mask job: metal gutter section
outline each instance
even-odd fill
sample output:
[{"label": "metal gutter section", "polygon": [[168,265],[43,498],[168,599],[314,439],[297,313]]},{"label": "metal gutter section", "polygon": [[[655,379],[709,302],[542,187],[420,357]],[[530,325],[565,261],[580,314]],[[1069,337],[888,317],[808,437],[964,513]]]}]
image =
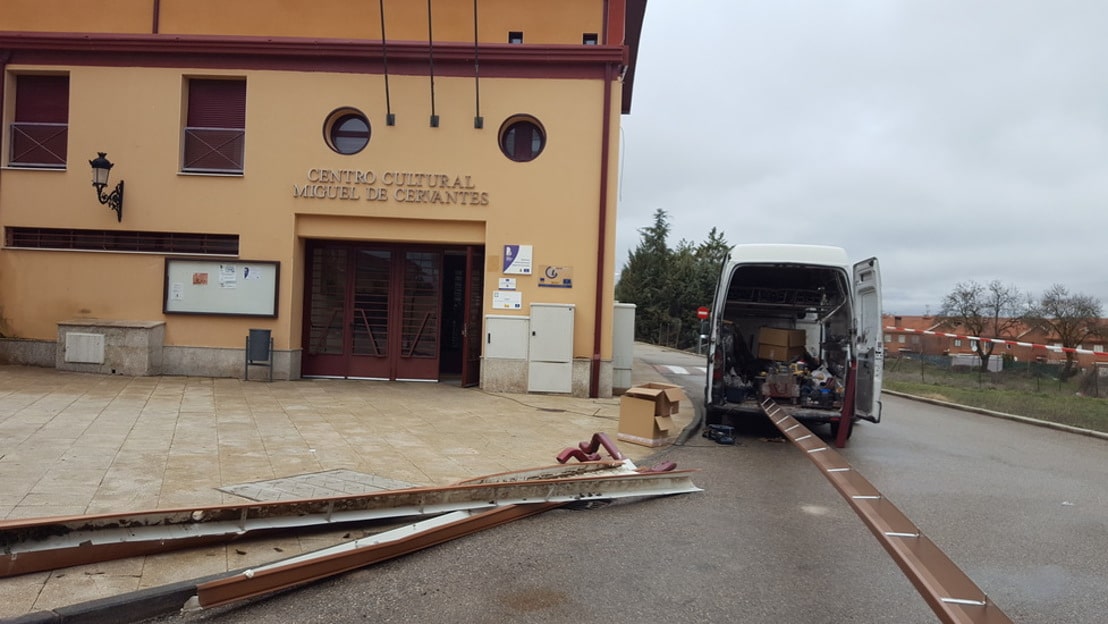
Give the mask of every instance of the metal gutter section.
[{"label": "metal gutter section", "polygon": [[197,585],[197,595],[186,603],[185,610],[210,608],[315,581],[407,554],[482,530],[559,507],[561,503],[541,503],[524,505],[512,505],[486,511],[457,511],[363,539],[325,549],[276,563],[249,569],[236,575]]},{"label": "metal gutter section", "polygon": [[[488,510],[461,510],[417,522],[386,532],[257,567],[223,578],[199,584],[195,595],[186,602],[184,610],[206,609],[308,583],[407,554],[488,528],[557,508],[565,503],[550,502],[503,506]],[[463,482],[468,484],[515,483],[546,475],[549,470],[540,468],[485,476]],[[644,473],[628,460],[608,468],[593,471],[594,478],[604,475],[623,476]],[[679,479],[671,491],[658,493],[678,494],[688,491]],[[588,450],[590,443],[582,442],[580,448]],[[671,468],[667,465],[661,475],[670,472]]]},{"label": "metal gutter section", "polygon": [[778,429],[816,465],[867,526],[942,622],[948,624],[1004,624],[1012,622],[962,570],[894,505],[890,502],[864,477],[853,469],[839,453],[797,421],[771,399],[766,399],[760,406]]},{"label": "metal gutter section", "polygon": [[700,491],[691,481],[691,471],[640,473],[622,462],[590,462],[555,466],[493,476],[483,480],[437,488],[414,488],[350,496],[239,505],[226,505],[130,513],[26,519],[0,522],[0,577],[166,551],[203,544],[231,541],[255,532],[408,517],[429,516],[463,510],[482,510],[506,506],[662,495]]},{"label": "metal gutter section", "polygon": [[611,155],[610,139],[612,130],[612,119],[611,112],[613,75],[611,65],[605,67],[601,138],[601,163],[599,183],[599,205],[596,260],[597,264],[594,309],[593,351],[590,363],[589,398],[599,397],[599,381],[600,375],[602,331],[604,326],[606,281],[606,244],[609,221],[608,181],[610,173],[609,166]]}]

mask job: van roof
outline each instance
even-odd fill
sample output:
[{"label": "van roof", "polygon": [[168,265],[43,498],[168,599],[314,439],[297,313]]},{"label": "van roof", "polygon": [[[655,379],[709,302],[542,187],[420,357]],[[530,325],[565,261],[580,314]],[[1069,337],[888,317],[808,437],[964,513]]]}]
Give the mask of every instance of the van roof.
[{"label": "van roof", "polygon": [[848,256],[843,248],[831,246],[819,245],[791,244],[740,244],[733,248],[730,255],[732,261],[740,263],[786,263],[839,266],[849,266]]}]

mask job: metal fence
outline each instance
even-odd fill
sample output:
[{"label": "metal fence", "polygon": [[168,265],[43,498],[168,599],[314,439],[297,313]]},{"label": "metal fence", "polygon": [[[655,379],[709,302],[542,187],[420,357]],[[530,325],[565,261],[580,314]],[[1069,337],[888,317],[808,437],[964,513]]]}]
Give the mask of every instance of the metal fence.
[{"label": "metal fence", "polygon": [[915,354],[901,354],[895,357],[885,359],[883,374],[885,380],[968,388],[995,388],[1036,392],[1080,393],[1092,397],[1108,397],[1108,366],[1096,366],[1077,369],[1076,374],[1063,379],[1063,364],[1028,361],[1018,362],[1005,357],[1001,371],[981,371],[979,359],[973,366],[965,366],[965,360],[956,360],[948,356],[938,356]]}]

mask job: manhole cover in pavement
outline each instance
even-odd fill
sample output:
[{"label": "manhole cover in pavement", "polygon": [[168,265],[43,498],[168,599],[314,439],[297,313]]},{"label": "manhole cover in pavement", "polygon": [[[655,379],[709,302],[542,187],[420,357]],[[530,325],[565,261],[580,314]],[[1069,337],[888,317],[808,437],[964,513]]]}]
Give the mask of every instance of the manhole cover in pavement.
[{"label": "manhole cover in pavement", "polygon": [[413,484],[349,470],[334,470],[293,476],[270,480],[220,487],[221,491],[259,502],[266,502],[317,498],[364,494],[381,491],[411,488]]}]

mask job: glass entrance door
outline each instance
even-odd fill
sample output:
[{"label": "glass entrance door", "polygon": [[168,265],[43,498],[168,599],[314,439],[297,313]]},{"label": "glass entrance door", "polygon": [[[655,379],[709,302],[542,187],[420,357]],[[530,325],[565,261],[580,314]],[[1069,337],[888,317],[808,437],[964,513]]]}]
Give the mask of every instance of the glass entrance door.
[{"label": "glass entrance door", "polygon": [[344,247],[316,247],[308,251],[309,264],[307,277],[309,292],[305,309],[305,324],[302,363],[302,374],[317,376],[333,376],[344,377],[347,363],[345,326],[347,317],[348,268],[349,250]]},{"label": "glass entrance door", "polygon": [[319,243],[308,247],[309,268],[306,289],[306,307],[302,375],[307,376],[383,379],[437,380],[439,369],[441,320],[440,312],[442,285],[442,251],[399,246],[367,246]]},{"label": "glass entrance door", "polygon": [[399,290],[397,306],[393,318],[398,321],[398,348],[393,379],[438,379],[439,365],[440,305],[442,252],[405,250],[396,254],[402,261],[395,264],[393,279]]},{"label": "glass entrance door", "polygon": [[379,249],[356,249],[353,253],[353,268],[350,284],[351,316],[347,324],[349,340],[348,351],[350,355],[345,376],[378,379],[392,379],[390,357],[390,336],[392,332],[389,321],[390,313],[392,251]]}]

